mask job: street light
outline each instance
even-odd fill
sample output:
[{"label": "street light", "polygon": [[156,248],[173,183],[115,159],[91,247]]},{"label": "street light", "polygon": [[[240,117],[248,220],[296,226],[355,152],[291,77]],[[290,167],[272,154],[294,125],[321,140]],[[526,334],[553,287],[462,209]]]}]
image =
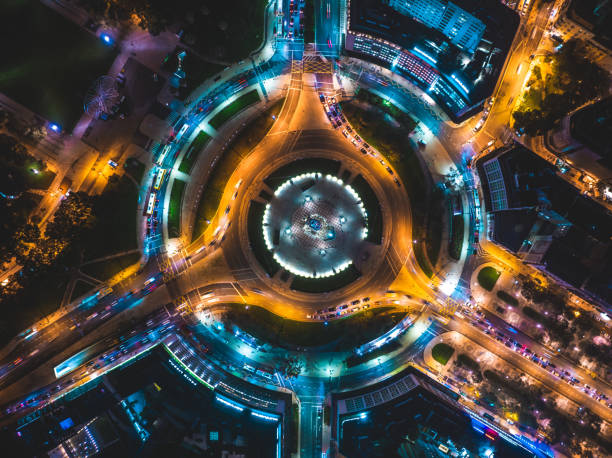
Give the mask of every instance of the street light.
[{"label": "street light", "polygon": [[111,36],[107,33],[106,34],[105,32],[100,35],[101,40],[107,45],[109,45],[109,46],[113,44],[113,40]]}]

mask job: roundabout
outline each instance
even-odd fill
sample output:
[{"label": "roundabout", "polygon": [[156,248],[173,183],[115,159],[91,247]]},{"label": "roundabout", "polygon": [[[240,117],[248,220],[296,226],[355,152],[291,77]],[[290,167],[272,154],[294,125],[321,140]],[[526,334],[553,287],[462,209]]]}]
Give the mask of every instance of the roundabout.
[{"label": "roundabout", "polygon": [[[287,11],[292,34],[301,27],[304,2],[267,2],[264,45],[249,57],[207,77],[196,89],[190,86],[200,78],[184,58],[194,51],[176,47],[177,69],[163,68],[152,76],[154,82],[185,80],[186,86],[164,88],[146,115],[159,117],[159,133],[145,128],[127,137],[138,149],[116,149],[121,158],[100,157],[84,168],[87,181],[73,180],[73,190],[82,189],[94,196],[103,173],[98,166],[123,167],[138,187],[136,237],[140,250],[118,251],[117,256],[139,256],[139,262],[107,281],[90,266],[116,262],[115,255],[82,262],[87,270],[70,272],[72,285],[66,288],[57,314],[22,331],[0,362],[0,377],[8,415],[74,399],[104,383],[108,406],[127,390],[111,389],[114,369],[135,364],[126,386],[142,373],[149,377],[142,385],[150,397],[206,394],[207,406],[195,408],[188,430],[199,423],[203,437],[226,445],[228,434],[214,425],[216,412],[236,414],[223,422],[256,432],[258,422],[269,425],[269,449],[260,456],[340,456],[384,456],[350,450],[364,438],[381,439],[391,410],[424,393],[432,401],[423,406],[429,422],[432,405],[444,404],[442,421],[450,411],[467,413],[497,435],[517,436],[526,445],[531,438],[515,425],[523,415],[532,423],[540,420],[529,407],[510,416],[524,396],[552,391],[608,421],[611,415],[595,398],[589,399],[533,358],[545,348],[519,326],[494,312],[505,313],[497,298],[518,309],[522,299],[510,289],[510,276],[525,274],[520,263],[490,243],[491,224],[476,159],[507,133],[502,114],[519,90],[513,81],[505,93],[477,85],[494,73],[492,63],[505,55],[488,40],[474,50],[474,66],[444,43],[424,42],[407,48],[350,30],[372,11],[372,1],[329,2],[314,9],[316,36],[306,44],[298,34],[287,37]],[[138,434],[138,450],[159,422],[135,409],[138,402],[120,402]],[[396,413],[402,442],[419,421],[414,410],[405,406]],[[495,383],[509,385],[502,375],[520,388],[542,385],[539,393],[508,389],[498,403],[488,402]],[[579,367],[554,358],[559,368],[583,378],[603,392],[606,388]],[[126,65],[116,79],[130,90],[137,75]],[[464,74],[436,72],[437,55],[443,68],[460,61]],[[478,272],[485,272],[484,259],[496,269],[487,287]],[[127,164],[123,153],[141,156],[143,171]],[[257,432],[244,448],[250,455],[264,440]],[[59,215],[75,217],[62,192]],[[425,31],[418,25],[402,36],[408,41]],[[486,106],[483,116],[457,124],[455,118],[467,118]],[[87,296],[74,292],[79,284],[92,285]],[[408,31],[406,13],[393,26]],[[19,377],[27,370],[37,374],[23,385]],[[120,219],[118,214],[94,215],[101,221]],[[175,411],[196,407],[187,397]],[[477,297],[474,279],[482,284],[483,298]],[[531,53],[525,48],[509,68]],[[487,57],[479,75],[475,70],[486,51]],[[115,130],[119,119],[99,125]],[[547,22],[531,21],[537,29],[545,30]],[[383,2],[385,18],[393,2]],[[194,16],[208,16],[206,7]]]}]

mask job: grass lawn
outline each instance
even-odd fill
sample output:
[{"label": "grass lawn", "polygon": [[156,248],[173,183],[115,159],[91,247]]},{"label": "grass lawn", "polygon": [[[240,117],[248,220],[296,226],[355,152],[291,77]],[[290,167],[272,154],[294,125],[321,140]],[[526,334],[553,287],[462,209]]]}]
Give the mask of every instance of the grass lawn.
[{"label": "grass lawn", "polygon": [[136,263],[140,258],[140,253],[131,253],[111,259],[90,264],[83,266],[80,270],[84,273],[102,281],[106,281],[124,269]]},{"label": "grass lawn", "polygon": [[463,215],[454,215],[452,219],[451,235],[449,247],[449,253],[450,257],[456,260],[460,259],[463,243],[464,224]]},{"label": "grass lawn", "polygon": [[186,184],[184,181],[175,179],[172,187],[168,212],[168,235],[170,238],[179,237],[180,233],[181,205]]},{"label": "grass lawn", "polygon": [[488,266],[480,270],[477,277],[478,283],[485,289],[491,292],[498,279],[501,274],[501,272],[492,267]]},{"label": "grass lawn", "polygon": [[254,201],[251,201],[248,214],[247,227],[250,245],[257,260],[270,277],[274,275],[280,268],[279,263],[274,259],[272,253],[266,248],[261,223],[262,225],[263,216],[265,209],[265,204]]},{"label": "grass lawn", "polygon": [[291,289],[309,293],[322,293],[339,289],[351,283],[360,277],[362,275],[352,263],[347,269],[333,276],[322,278],[308,278],[295,276],[291,284]]},{"label": "grass lawn", "polygon": [[26,168],[25,175],[24,173],[27,189],[39,189],[44,190],[48,189],[51,184],[55,178],[56,174],[49,170],[45,170],[36,174],[32,170],[34,169],[39,170],[35,167],[40,163],[37,161],[30,163],[26,163],[24,167]]},{"label": "grass lawn", "polygon": [[[415,252],[420,265],[427,276],[433,276],[433,267],[439,254],[441,234],[442,194],[438,191],[429,192],[425,172],[417,155],[408,142],[407,136],[415,126],[414,120],[403,112],[395,113],[398,109],[374,95],[366,91],[367,96],[361,95],[362,101],[369,103],[381,111],[368,110],[354,102],[342,103],[342,110],[353,127],[365,141],[380,151],[392,165],[398,173],[407,190],[410,201],[412,215],[414,239],[419,241],[415,246]],[[396,127],[385,119],[385,114],[390,115],[395,114],[400,127]],[[425,247],[418,247],[425,243]]]},{"label": "grass lawn", "polygon": [[380,244],[382,240],[383,223],[382,212],[376,195],[362,175],[360,175],[352,181],[351,185],[360,197],[366,210],[368,217],[367,225],[368,227],[368,233],[366,240],[375,244]]},{"label": "grass lawn", "polygon": [[55,270],[38,276],[31,286],[14,296],[7,297],[0,302],[4,314],[0,318],[0,345],[6,344],[9,340],[35,322],[47,315],[56,311],[59,307],[69,280],[70,274],[60,270]]},{"label": "grass lawn", "polygon": [[[264,13],[268,0],[233,0],[229,2],[194,2],[199,7],[190,7],[188,11],[192,12],[194,19],[193,24],[185,21],[185,8],[172,2],[165,2],[172,18],[174,9],[181,14],[174,22],[182,21],[185,32],[182,38],[183,40],[192,39],[194,42],[192,46],[195,50],[204,55],[211,55],[227,62],[235,62],[246,57],[258,48],[263,39]],[[205,9],[200,7],[201,4],[205,5]],[[161,17],[169,17],[165,15]]]},{"label": "grass lawn", "polygon": [[141,183],[145,170],[145,165],[137,159],[133,157],[131,157],[126,160],[124,167],[125,171],[138,183]]},{"label": "grass lawn", "polygon": [[216,114],[208,123],[214,128],[217,129],[227,121],[245,108],[260,101],[260,97],[256,89],[254,89],[240,96]]},{"label": "grass lawn", "polygon": [[444,194],[441,189],[435,188],[432,193],[428,210],[428,214],[426,228],[426,250],[427,256],[431,264],[435,266],[436,265],[441,247],[442,231],[442,221],[444,209]]},{"label": "grass lawn", "polygon": [[272,116],[278,116],[284,102],[284,98],[273,104],[264,112],[254,119],[234,138],[212,170],[205,184],[196,212],[193,236],[194,240],[204,232],[208,225],[207,220],[212,221],[217,209],[224,190],[228,180],[238,165],[265,136],[275,122]]},{"label": "grass lawn", "polygon": [[137,243],[136,230],[138,195],[138,190],[132,181],[126,176],[119,178],[113,174],[101,195],[97,197],[94,207],[94,213],[96,217],[96,223],[84,242],[84,261],[90,260],[120,252],[138,248]]},{"label": "grass lawn", "polygon": [[518,306],[518,302],[517,298],[502,290],[498,290],[500,291],[497,291],[497,296],[506,303],[510,305],[515,307]]},{"label": "grass lawn", "polygon": [[[190,51],[186,51],[186,55],[183,60],[182,67],[185,72],[185,77],[186,85],[179,88],[178,99],[183,100],[200,84],[210,77],[223,70],[224,66],[205,61],[200,58]],[[182,46],[177,46],[174,51],[168,54],[162,65],[162,69],[169,72],[173,72],[177,69],[178,63],[178,54],[184,50]]]},{"label": "grass lawn", "polygon": [[465,353],[462,353],[458,355],[456,360],[458,365],[465,367],[472,370],[472,371],[476,373],[480,373],[480,367],[479,363]]},{"label": "grass lawn", "polygon": [[455,351],[454,348],[447,344],[443,343],[439,343],[432,348],[432,357],[438,362],[444,366],[448,361]]},{"label": "grass lawn", "polygon": [[232,309],[228,314],[228,319],[243,330],[263,341],[270,342],[285,347],[291,348],[295,346],[306,347],[314,347],[329,345],[336,351],[349,349],[366,342],[372,340],[390,329],[404,317],[405,313],[391,312],[392,308],[380,308],[361,312],[343,319],[331,321],[327,324],[315,322],[301,322],[283,318],[257,306],[250,306],[247,311],[243,304],[232,304]]},{"label": "grass lawn", "polygon": [[72,301],[84,295],[88,292],[95,288],[95,286],[91,284],[81,280],[77,280],[70,300]]},{"label": "grass lawn", "polygon": [[418,243],[413,243],[413,247],[416,259],[424,274],[429,278],[433,277],[434,272],[433,267],[428,258],[425,247],[425,244],[417,242]]},{"label": "grass lawn", "polygon": [[3,57],[0,63],[0,91],[46,118],[61,125],[66,131],[70,131],[83,112],[83,100],[88,88],[96,78],[107,73],[116,55],[116,51],[105,45],[97,38],[82,30],[74,23],[37,0],[1,1],[0,12],[4,25],[0,29],[0,41],[6,45],[3,49]]},{"label": "grass lawn", "polygon": [[210,140],[211,136],[205,132],[206,131],[201,130],[192,142],[188,149],[179,166],[178,171],[188,174],[190,173],[192,167],[200,153],[208,141]]},{"label": "grass lawn", "polygon": [[283,166],[276,170],[263,181],[273,190],[294,176],[305,173],[319,172],[323,174],[328,174],[336,176],[339,170],[341,163],[330,159],[313,157],[312,158],[296,160]]}]

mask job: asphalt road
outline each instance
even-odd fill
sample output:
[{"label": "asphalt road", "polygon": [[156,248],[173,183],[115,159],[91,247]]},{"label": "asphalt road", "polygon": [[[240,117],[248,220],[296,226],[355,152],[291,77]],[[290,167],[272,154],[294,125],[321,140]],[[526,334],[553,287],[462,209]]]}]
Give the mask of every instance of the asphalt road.
[{"label": "asphalt road", "polygon": [[[188,274],[213,260],[229,267],[229,273],[251,268],[255,275],[246,282],[265,290],[265,297],[256,299],[261,303],[267,303],[269,309],[291,317],[300,317],[326,303],[333,304],[357,296],[374,296],[383,294],[404,265],[401,289],[420,290],[433,301],[444,299],[431,290],[431,284],[417,266],[411,248],[411,224],[407,197],[403,187],[397,188],[385,168],[376,163],[376,159],[368,155],[364,156],[345,139],[338,130],[332,130],[308,78],[295,75],[291,82],[287,101],[279,119],[268,136],[239,167],[229,180],[220,208],[231,206],[230,213],[222,216],[211,227],[225,227],[225,240],[217,246],[193,245],[183,252],[175,267],[180,276],[167,285],[174,300],[186,294],[193,298],[193,306],[197,307],[201,289],[210,287],[211,277]],[[313,306],[305,297],[294,292],[274,289],[252,263],[248,248],[245,244],[244,220],[248,203],[264,176],[283,162],[314,154],[341,159],[352,170],[362,173],[371,180],[384,208],[386,218],[385,241],[377,266],[364,281],[329,299],[323,299]],[[142,273],[126,284],[121,285],[110,295],[90,306],[79,307],[54,324],[18,344],[0,363],[0,387],[5,387],[72,343],[79,340],[79,329],[86,334],[112,316],[130,307],[148,291],[143,291],[145,281],[158,271],[157,262],[150,262]],[[481,132],[473,136],[473,120],[457,127],[443,124],[439,132],[444,146],[459,159],[461,147],[466,141],[473,141],[476,149],[503,134],[510,115],[511,103],[521,88],[529,56],[536,51],[548,18],[546,7],[529,17],[522,33],[525,38],[510,56],[490,114]],[[612,411],[542,368],[493,339],[465,320],[452,319],[447,326],[489,350],[515,367],[532,376],[557,393],[587,407],[602,418],[611,421]],[[418,356],[432,335],[442,331],[436,327],[421,340],[402,350],[397,359],[391,359],[358,373],[328,379],[301,377],[292,385],[298,393],[316,397],[309,401],[315,408],[315,415],[305,413],[315,424],[317,400],[322,389],[355,386],[385,376],[404,362]],[[334,36],[337,16],[327,17],[327,0],[317,2],[317,42],[321,34]],[[214,288],[221,295],[237,289],[233,281]],[[316,451],[319,446],[318,427],[308,439],[309,447]],[[517,339],[534,349],[539,347],[526,336],[520,335]],[[235,203],[232,198],[237,180],[243,180]],[[229,349],[228,357],[244,362],[244,357]],[[394,96],[407,97],[400,89],[391,87]],[[579,370],[562,361],[562,366],[579,374]],[[77,377],[87,376],[85,367],[75,373]],[[119,300],[132,290],[137,291],[129,299]],[[289,298],[295,305],[290,311],[286,305]],[[601,387],[601,391],[609,393],[608,387]],[[432,114],[431,122],[437,121]]]}]

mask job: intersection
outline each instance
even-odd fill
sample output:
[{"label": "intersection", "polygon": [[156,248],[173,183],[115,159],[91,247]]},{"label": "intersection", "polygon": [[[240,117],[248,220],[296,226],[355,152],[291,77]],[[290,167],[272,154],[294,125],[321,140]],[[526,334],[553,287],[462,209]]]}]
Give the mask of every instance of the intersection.
[{"label": "intersection", "polygon": [[[228,179],[213,220],[198,238],[186,231],[171,251],[162,231],[142,241],[147,260],[137,273],[112,286],[111,293],[101,294],[101,289],[88,300],[82,300],[50,325],[22,334],[0,353],[0,399],[4,408],[0,421],[6,424],[16,416],[41,407],[134,357],[135,349],[112,361],[104,360],[95,372],[83,365],[56,381],[52,368],[79,349],[102,341],[109,352],[118,346],[118,337],[128,335],[135,341],[154,332],[156,339],[147,338],[144,350],[161,343],[174,349],[185,323],[198,329],[214,351],[196,355],[194,360],[258,385],[289,391],[301,402],[300,457],[320,456],[329,448],[331,439],[321,420],[326,397],[333,391],[355,389],[379,382],[412,365],[437,380],[443,378],[429,369],[421,354],[434,337],[453,331],[487,350],[508,365],[534,378],[553,392],[591,410],[608,423],[612,421],[611,409],[495,340],[476,324],[474,309],[464,295],[454,293],[478,267],[478,259],[467,262],[464,255],[456,274],[440,272],[430,279],[420,267],[414,252],[410,198],[402,181],[377,150],[363,151],[342,132],[348,124],[337,127],[326,113],[322,99],[348,97],[349,86],[368,88],[403,107],[427,126],[433,138],[424,151],[439,169],[457,168],[469,183],[466,164],[493,143],[507,136],[512,99],[523,83],[516,70],[538,47],[551,7],[544,7],[522,21],[517,37],[525,35],[535,37],[512,50],[499,80],[490,111],[481,130],[474,132],[479,115],[457,126],[425,100],[422,91],[380,66],[340,57],[342,1],[326,0],[316,2],[315,49],[298,41],[269,35],[267,43],[275,53],[254,59],[244,87],[235,90],[229,83],[223,87],[200,88],[185,111],[185,140],[175,142],[159,166],[171,174],[176,172],[176,161],[200,128],[207,129],[212,112],[235,97],[255,88],[265,101],[284,97],[282,109],[269,132],[240,163]],[[274,203],[279,199],[262,197],[262,190],[275,193],[264,181],[277,170],[307,157],[339,162],[340,166],[333,179],[348,187],[360,176],[376,195],[383,221],[380,243],[368,243],[353,260],[361,272],[357,279],[338,289],[317,293],[304,292],[292,287],[293,280],[307,270],[303,266],[292,271],[284,265],[270,276],[255,255],[248,228],[249,211],[253,202]],[[321,321],[319,310],[333,310],[324,321],[342,319],[335,308],[356,301],[372,309],[392,307],[407,314],[411,324],[394,335],[402,348],[351,369],[342,364],[347,355],[330,352],[285,351],[268,344],[266,352],[250,347],[225,331],[215,332],[228,303],[256,306],[287,319],[304,322]],[[278,376],[272,380],[245,373],[244,367],[271,367],[277,352],[290,353],[309,362],[297,378]],[[480,247],[485,257],[519,272],[526,268],[481,236]],[[612,395],[612,388],[604,379],[588,378],[587,372],[551,354],[550,360],[583,376],[598,391]],[[308,231],[331,227],[326,221],[339,216],[319,210],[308,214]],[[474,187],[462,191],[471,208],[465,229],[467,239],[472,245],[475,226]],[[487,411],[466,397],[461,404],[477,415]],[[537,349],[539,344],[525,334],[516,337],[521,344]],[[182,212],[191,212],[189,196],[183,201]],[[498,421],[499,430],[512,431],[513,426]],[[158,195],[161,202],[168,191],[168,180]],[[267,66],[267,79],[257,70]],[[318,244],[319,256],[327,254]],[[26,375],[36,368],[36,376]]]}]

